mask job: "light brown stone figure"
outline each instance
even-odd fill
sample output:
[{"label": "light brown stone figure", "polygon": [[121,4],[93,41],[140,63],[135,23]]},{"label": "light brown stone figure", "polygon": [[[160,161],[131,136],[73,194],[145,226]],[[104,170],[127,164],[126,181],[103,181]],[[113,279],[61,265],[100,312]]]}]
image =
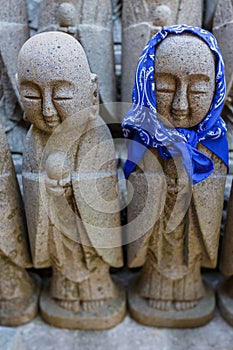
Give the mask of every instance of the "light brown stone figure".
[{"label": "light brown stone figure", "polygon": [[126,102],[131,102],[131,91],[134,81],[135,72],[138,59],[145,45],[151,37],[164,27],[176,24],[180,24],[184,23],[188,25],[193,25],[201,27],[202,23],[203,1],[201,0],[147,0],[123,0],[122,27],[122,84],[121,101]]},{"label": "light brown stone figure", "polygon": [[[85,51],[92,72],[98,75],[100,98],[102,103],[116,102],[116,90],[113,41],[112,4],[110,0],[72,0],[68,1],[58,0],[43,0],[41,4],[39,15],[39,32],[55,30],[66,32],[76,37],[82,45]],[[111,121],[116,118],[109,110],[108,117]]]},{"label": "light brown stone figure", "polygon": [[0,230],[0,324],[6,326],[16,326],[28,322],[37,315],[37,306],[38,294],[36,285],[24,268],[32,267],[26,234],[24,217],[18,184],[15,174],[10,152],[4,131],[0,126],[0,223],[1,221]]},{"label": "light brown stone figure", "polygon": [[0,2],[0,122],[4,128],[13,157],[16,167],[17,172],[21,172],[23,146],[27,130],[27,125],[23,120],[23,113],[19,101],[19,96],[15,77],[17,69],[17,57],[20,49],[23,44],[29,37],[27,14],[25,0],[4,0]]},{"label": "light brown stone figure", "polygon": [[[217,38],[223,54],[226,70],[227,96],[223,112],[223,116],[228,124],[229,156],[229,171],[231,175],[233,172],[233,138],[232,134],[233,130],[233,70],[232,59],[233,53],[232,48],[233,22],[233,2],[230,0],[222,0],[224,1],[219,1],[216,7],[213,23],[213,31]],[[232,249],[233,245],[232,224],[232,213],[233,209],[232,205],[233,201],[233,191],[232,186],[227,210],[227,214],[225,232],[223,238],[222,248],[220,262],[220,269],[226,276],[233,276],[233,262]],[[230,277],[219,286],[218,291],[218,298],[220,311],[224,318],[233,326],[233,282],[232,277]]]},{"label": "light brown stone figure", "polygon": [[224,318],[227,322],[233,326],[233,266],[233,256],[232,252],[233,242],[232,226],[233,210],[233,185],[231,188],[231,192],[228,204],[225,230],[223,238],[221,253],[220,258],[220,269],[225,276],[232,276],[222,282],[218,287],[217,296],[218,294],[218,305],[221,313]]},{"label": "light brown stone figure", "polygon": [[217,3],[215,10],[213,21],[213,27],[212,29],[213,33],[217,39],[222,53],[225,65],[226,82],[227,88],[227,92],[225,104],[222,115],[224,119],[228,124],[228,130],[229,152],[229,171],[231,175],[233,172],[233,108],[233,59],[232,61],[233,53],[233,0],[222,0]]},{"label": "light brown stone figure", "polygon": [[[215,268],[216,263],[225,184],[226,166],[219,158],[202,144],[198,143],[197,149],[212,159],[214,166],[213,173],[203,181],[191,186],[181,157],[175,157],[169,160],[163,160],[156,149],[147,151],[135,171],[130,174],[129,180],[133,186],[135,193],[128,210],[129,221],[132,225],[129,239],[133,242],[129,245],[128,254],[129,267],[143,267],[139,277],[135,283],[131,285],[129,296],[129,306],[132,316],[141,323],[154,326],[171,327],[194,327],[204,324],[212,318],[215,306],[214,293],[203,283],[201,275],[201,267]],[[205,42],[195,36],[183,35],[169,35],[156,47],[155,62],[155,78],[156,104],[158,117],[167,127],[184,128],[195,128],[206,116],[210,108],[215,89],[215,61],[212,53]],[[138,229],[133,222],[140,214],[143,208],[144,220],[141,224],[141,236],[134,243],[133,238]],[[149,212],[144,209],[146,201],[149,202]],[[149,231],[143,230],[144,225],[149,225]]]},{"label": "light brown stone figure", "polygon": [[72,36],[59,32],[49,32],[36,35],[25,44],[20,52],[18,63],[19,86],[26,117],[32,124],[27,137],[23,163],[23,180],[27,220],[34,265],[39,268],[52,266],[53,274],[49,291],[44,291],[40,303],[43,318],[54,326],[69,328],[102,329],[112,327],[121,321],[125,312],[124,292],[112,280],[109,273],[110,266],[122,267],[121,235],[119,207],[116,189],[117,184],[116,165],[113,141],[107,127],[98,115],[98,98],[96,76],[91,74],[84,51],[79,43]]}]

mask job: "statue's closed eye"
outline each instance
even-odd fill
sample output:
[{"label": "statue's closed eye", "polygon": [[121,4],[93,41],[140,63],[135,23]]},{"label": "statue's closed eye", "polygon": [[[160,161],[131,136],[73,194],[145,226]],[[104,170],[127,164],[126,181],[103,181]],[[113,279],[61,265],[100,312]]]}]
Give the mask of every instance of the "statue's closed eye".
[{"label": "statue's closed eye", "polygon": [[72,100],[74,97],[74,89],[72,85],[68,84],[64,84],[64,86],[61,82],[60,84],[54,87],[53,92],[53,100],[58,102],[61,101]]},{"label": "statue's closed eye", "polygon": [[73,96],[55,96],[54,95],[53,100],[57,101],[68,100],[72,100],[73,98]]},{"label": "statue's closed eye", "polygon": [[31,84],[22,84],[20,87],[20,92],[22,97],[29,100],[40,100],[41,98],[41,93],[39,89],[35,86]]},{"label": "statue's closed eye", "polygon": [[175,78],[171,75],[164,73],[160,73],[155,75],[156,92],[163,93],[174,93],[176,89],[176,82]]},{"label": "statue's closed eye", "polygon": [[30,95],[24,94],[26,95],[23,95],[24,98],[34,100],[39,100],[42,98],[40,96],[36,96]]},{"label": "statue's closed eye", "polygon": [[204,81],[201,85],[201,83],[197,84],[191,84],[190,88],[189,86],[189,91],[190,93],[195,95],[196,93],[196,95],[203,94],[207,94],[208,92],[208,86]]},{"label": "statue's closed eye", "polygon": [[209,82],[210,80],[208,76],[203,74],[194,74],[190,76],[188,88],[189,93],[193,94],[194,95],[198,95],[207,94],[209,90]]}]

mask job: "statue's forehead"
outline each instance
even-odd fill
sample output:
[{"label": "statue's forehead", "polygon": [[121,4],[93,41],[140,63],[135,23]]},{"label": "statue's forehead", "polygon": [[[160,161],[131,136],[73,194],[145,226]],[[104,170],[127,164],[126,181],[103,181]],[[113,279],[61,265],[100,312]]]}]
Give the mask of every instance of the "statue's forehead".
[{"label": "statue's forehead", "polygon": [[205,56],[209,56],[213,55],[212,51],[211,50],[207,44],[200,38],[196,35],[190,34],[181,34],[177,35],[168,35],[162,42],[157,45],[155,52],[156,56],[168,54],[169,55],[177,55],[181,56],[182,53],[184,53],[188,55],[188,56],[194,53],[197,55],[203,54],[201,55]]},{"label": "statue's forehead", "polygon": [[[70,40],[69,36],[54,36],[38,35],[38,36],[30,39],[21,49],[18,59],[18,72],[19,78],[27,76],[36,77],[40,80],[46,78],[47,80],[53,77],[68,78],[72,81],[72,76],[82,76],[86,74],[90,75],[90,71],[85,54],[80,44],[74,39]],[[52,38],[52,40],[48,39]]]},{"label": "statue's forehead", "polygon": [[155,54],[155,70],[158,71],[161,69],[164,70],[164,69],[175,74],[177,70],[180,71],[184,74],[201,73],[209,75],[214,75],[215,67],[215,58],[213,53],[205,42],[201,39],[196,36],[192,35],[171,35],[165,39],[156,47]]},{"label": "statue's forehead", "polygon": [[63,62],[64,61],[72,62],[75,60],[85,60],[86,58],[84,51],[82,47],[76,39],[69,35],[59,32],[48,32],[36,35],[28,40],[23,46],[19,54],[19,64],[22,60],[24,61],[31,60],[34,62],[42,59],[46,61],[46,60],[55,61],[59,60]]},{"label": "statue's forehead", "polygon": [[38,61],[42,59],[44,60],[48,60],[52,61],[59,60],[63,61],[68,60],[73,57],[80,59],[85,55],[80,48],[74,43],[67,42],[63,40],[61,41],[50,42],[49,40],[32,40],[22,47],[19,58],[20,62],[22,60],[26,61],[29,60]]}]

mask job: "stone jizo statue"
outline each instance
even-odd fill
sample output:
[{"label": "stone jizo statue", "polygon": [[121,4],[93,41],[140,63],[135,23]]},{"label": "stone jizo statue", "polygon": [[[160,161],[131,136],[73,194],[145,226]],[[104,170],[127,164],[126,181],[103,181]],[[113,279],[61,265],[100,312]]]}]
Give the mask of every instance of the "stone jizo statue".
[{"label": "stone jizo statue", "polygon": [[[128,239],[130,243],[128,250],[128,262],[130,267],[144,266],[136,283],[131,285],[129,296],[129,307],[134,318],[143,324],[170,327],[192,327],[204,324],[212,318],[215,306],[214,293],[202,280],[201,267],[215,268],[217,260],[218,245],[228,158],[226,134],[226,126],[220,115],[224,101],[225,91],[223,62],[215,38],[208,32],[198,28],[181,25],[166,28],[153,37],[148,43],[139,59],[133,92],[133,107],[126,116],[123,122],[123,131],[130,140],[128,159],[125,166],[125,172],[135,192],[128,209],[129,224]],[[141,215],[141,225],[136,219]]]},{"label": "stone jizo statue", "polygon": [[26,227],[19,188],[16,177],[10,151],[3,128],[0,125],[0,219],[1,223],[0,228],[0,325],[7,326],[17,326],[30,321],[36,316],[38,309],[38,299],[39,289],[36,282],[31,278],[25,269],[32,266],[26,232]]},{"label": "stone jizo statue", "polygon": [[[26,117],[32,124],[27,137],[23,161],[23,179],[26,213],[34,266],[40,268],[51,266],[53,273],[49,289],[45,289],[40,300],[40,306],[43,318],[48,322],[58,327],[92,329],[102,329],[112,327],[121,321],[125,313],[124,290],[112,280],[109,271],[111,266],[118,267],[122,266],[120,217],[117,193],[117,175],[113,140],[107,127],[98,115],[97,76],[91,73],[84,51],[78,41],[68,34],[57,32],[48,32],[36,35],[26,42],[20,52],[18,62],[18,72],[19,88]],[[99,207],[101,201],[106,208]]]}]

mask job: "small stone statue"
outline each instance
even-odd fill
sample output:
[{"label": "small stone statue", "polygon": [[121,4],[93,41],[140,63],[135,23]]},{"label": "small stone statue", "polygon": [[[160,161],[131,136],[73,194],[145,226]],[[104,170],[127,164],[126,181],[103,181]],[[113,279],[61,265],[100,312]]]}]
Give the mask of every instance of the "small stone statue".
[{"label": "small stone statue", "polygon": [[24,269],[32,266],[26,234],[25,225],[19,188],[15,174],[10,152],[4,131],[0,126],[0,218],[1,225],[0,228],[0,325],[9,326],[16,326],[28,322],[35,317],[37,313],[38,289],[36,284]]},{"label": "small stone statue", "polygon": [[[213,31],[218,39],[220,47],[222,51],[226,70],[227,96],[223,112],[223,117],[228,123],[229,128],[228,130],[229,152],[229,171],[231,178],[233,173],[233,93],[233,72],[232,57],[233,53],[232,49],[233,21],[233,0],[224,0],[218,2],[215,11],[213,23]],[[220,270],[227,276],[232,276],[218,286],[218,296],[219,306],[222,316],[233,326],[233,263],[232,248],[233,244],[232,235],[232,215],[233,209],[232,205],[233,201],[233,187],[232,185],[227,210],[227,214],[225,232],[223,238],[220,262]]]},{"label": "small stone statue", "polygon": [[106,117],[114,120],[115,116],[111,114],[110,107],[107,103],[116,101],[115,63],[114,61],[113,40],[112,6],[110,0],[74,0],[66,2],[62,0],[43,0],[39,12],[39,32],[55,30],[66,32],[74,36],[82,45],[85,51],[92,72],[98,75],[100,95],[101,102],[105,104],[108,111]]},{"label": "small stone statue", "polygon": [[121,83],[122,89],[121,100],[125,102],[131,102],[131,88],[134,82],[134,77],[138,58],[148,40],[155,34],[164,27],[174,24],[186,23],[188,25],[202,26],[203,0],[165,0],[161,1],[149,0],[124,0],[123,2],[122,27],[122,85]]},{"label": "small stone statue", "polygon": [[128,209],[128,239],[130,243],[128,251],[129,267],[144,266],[136,283],[131,285],[129,296],[129,306],[132,316],[141,323],[154,326],[177,327],[192,327],[204,324],[212,318],[215,305],[214,292],[201,280],[201,267],[213,268],[216,266],[228,155],[225,123],[220,116],[225,94],[224,70],[222,58],[213,35],[199,28],[181,25],[168,27],[155,35],[148,43],[139,59],[133,92],[133,107],[126,116],[123,122],[124,135],[130,138],[128,160],[125,166],[125,173],[134,190],[133,197]]},{"label": "small stone statue", "polygon": [[23,113],[19,102],[19,98],[15,76],[17,68],[17,59],[18,53],[22,45],[29,37],[26,5],[24,0],[8,0],[0,2],[0,122],[5,130],[10,148],[16,168],[17,173],[21,172],[23,146],[27,131],[27,123],[23,121]]},{"label": "small stone statue", "polygon": [[[77,17],[76,9],[74,5],[72,3],[64,2],[58,3],[54,3],[50,2],[50,7],[52,3],[57,8],[52,8],[51,11],[56,11],[56,19],[54,19],[55,24],[51,21],[48,26],[42,27],[42,31],[60,31],[74,36],[78,36]],[[43,4],[40,12],[40,16],[42,16],[45,9],[47,10],[46,4],[44,3],[44,7],[43,9]],[[41,17],[41,21],[43,24],[43,20]]]},{"label": "small stone statue", "polygon": [[217,292],[218,300],[218,305],[221,313],[224,318],[229,324],[233,326],[233,256],[232,252],[233,242],[232,228],[233,206],[233,186],[232,184],[230,196],[227,209],[227,214],[225,230],[223,238],[220,258],[220,262],[219,266],[221,271],[224,275],[230,277],[225,280],[219,284]]},{"label": "small stone statue", "polygon": [[117,179],[114,145],[108,129],[98,114],[97,76],[91,73],[84,51],[78,41],[68,34],[57,32],[48,32],[36,35],[26,42],[19,54],[18,65],[19,88],[26,117],[32,124],[27,137],[23,163],[23,181],[25,197],[25,206],[34,266],[39,268],[51,266],[53,273],[49,290],[44,290],[40,302],[42,316],[47,322],[59,327],[89,329],[102,329],[112,327],[121,321],[125,313],[124,289],[112,280],[109,271],[110,266],[122,267],[121,234],[118,196],[116,191]]},{"label": "small stone statue", "polygon": [[213,21],[213,33],[217,39],[222,53],[225,65],[226,83],[227,90],[226,91],[226,97],[225,104],[222,115],[224,119],[228,124],[229,129],[228,130],[229,154],[229,170],[230,174],[233,174],[233,63],[232,59],[233,53],[233,13],[233,0],[222,0],[217,3],[214,14]]}]

